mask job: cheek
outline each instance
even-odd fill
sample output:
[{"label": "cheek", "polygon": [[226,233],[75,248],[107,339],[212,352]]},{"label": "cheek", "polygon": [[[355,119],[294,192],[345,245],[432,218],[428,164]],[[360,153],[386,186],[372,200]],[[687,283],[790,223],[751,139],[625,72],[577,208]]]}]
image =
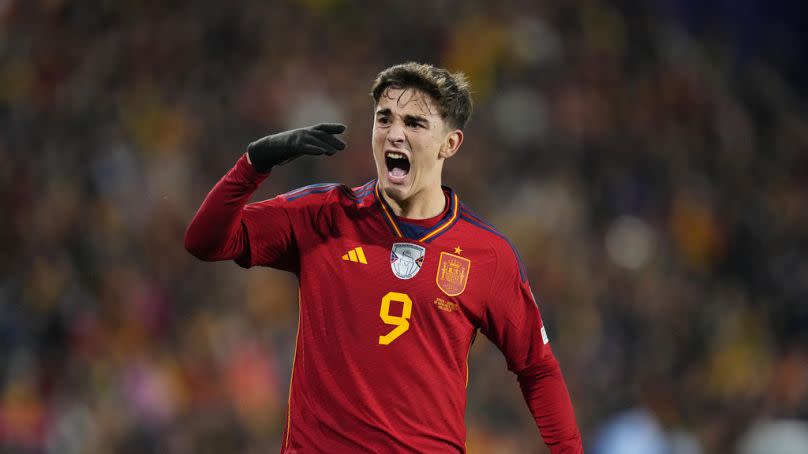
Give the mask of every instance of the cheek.
[{"label": "cheek", "polygon": [[374,144],[383,143],[385,138],[384,131],[379,129],[380,128],[374,128],[372,131],[372,143]]},{"label": "cheek", "polygon": [[383,152],[383,147],[384,137],[381,133],[374,129],[372,133],[371,144],[371,148],[373,158],[376,163],[377,167],[381,167],[384,163]]},{"label": "cheek", "polygon": [[435,164],[440,151],[440,143],[424,137],[423,140],[418,141],[418,143],[413,143],[413,148],[417,148],[418,162],[419,160],[418,166],[422,168],[429,168],[434,167]]}]

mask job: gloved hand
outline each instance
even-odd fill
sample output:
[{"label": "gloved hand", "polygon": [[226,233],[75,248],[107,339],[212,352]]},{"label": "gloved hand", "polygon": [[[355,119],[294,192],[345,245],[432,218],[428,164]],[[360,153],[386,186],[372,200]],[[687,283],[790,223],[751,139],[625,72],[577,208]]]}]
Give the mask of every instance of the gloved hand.
[{"label": "gloved hand", "polygon": [[265,173],[270,171],[273,166],[284,164],[302,155],[332,155],[345,148],[346,143],[334,135],[345,131],[346,125],[332,123],[325,123],[316,125],[282,132],[264,137],[250,144],[247,149],[249,159],[255,169],[259,172]]}]

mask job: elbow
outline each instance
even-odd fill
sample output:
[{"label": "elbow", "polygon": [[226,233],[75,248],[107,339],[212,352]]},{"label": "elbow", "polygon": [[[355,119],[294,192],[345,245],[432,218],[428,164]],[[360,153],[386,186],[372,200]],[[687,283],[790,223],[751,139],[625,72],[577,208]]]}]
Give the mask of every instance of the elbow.
[{"label": "elbow", "polygon": [[206,261],[210,260],[210,253],[211,249],[204,239],[193,230],[193,223],[186,232],[184,240],[184,247],[190,254],[199,259]]},{"label": "elbow", "polygon": [[240,235],[238,231],[232,233],[215,225],[200,223],[193,220],[185,232],[184,243],[184,247],[190,254],[199,259],[205,261],[217,261],[235,259],[241,256],[244,252],[246,246],[245,238]]}]

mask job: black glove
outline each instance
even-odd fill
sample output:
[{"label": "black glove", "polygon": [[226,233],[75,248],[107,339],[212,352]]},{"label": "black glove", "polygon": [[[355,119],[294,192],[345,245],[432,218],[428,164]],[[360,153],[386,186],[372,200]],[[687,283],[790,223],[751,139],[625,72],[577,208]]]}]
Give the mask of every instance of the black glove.
[{"label": "black glove", "polygon": [[247,149],[249,159],[255,169],[259,172],[265,173],[270,171],[273,166],[284,164],[302,155],[332,155],[345,148],[346,144],[334,135],[344,132],[347,126],[330,122],[316,125],[282,132],[264,137],[250,144]]}]

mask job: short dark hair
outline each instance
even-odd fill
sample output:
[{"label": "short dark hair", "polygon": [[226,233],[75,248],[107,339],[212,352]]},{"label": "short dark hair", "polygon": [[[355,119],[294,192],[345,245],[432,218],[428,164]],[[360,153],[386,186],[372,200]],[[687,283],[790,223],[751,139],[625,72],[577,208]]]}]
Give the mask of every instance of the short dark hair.
[{"label": "short dark hair", "polygon": [[459,129],[464,128],[472,112],[472,101],[470,93],[470,85],[465,75],[461,72],[452,73],[445,69],[426,64],[409,62],[392,66],[380,72],[374,82],[371,93],[376,105],[387,88],[414,88],[422,90],[434,99],[440,110],[440,115],[453,127]]}]

